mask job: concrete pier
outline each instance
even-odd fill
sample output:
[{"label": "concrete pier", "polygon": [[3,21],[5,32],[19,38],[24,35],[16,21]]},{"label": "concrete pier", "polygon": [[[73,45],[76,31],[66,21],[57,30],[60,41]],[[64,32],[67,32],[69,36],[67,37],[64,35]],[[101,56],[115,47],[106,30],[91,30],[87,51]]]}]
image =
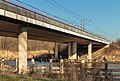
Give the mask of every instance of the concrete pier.
[{"label": "concrete pier", "polygon": [[70,58],[71,54],[71,43],[69,41],[68,46],[68,59],[72,59]]},{"label": "concrete pier", "polygon": [[25,27],[20,27],[19,31],[20,31],[18,38],[19,40],[19,46],[18,44],[19,48],[19,74],[26,74],[27,72],[27,28]]},{"label": "concrete pier", "polygon": [[70,43],[69,41],[68,46],[68,58],[71,59],[77,59],[77,43]]},{"label": "concrete pier", "polygon": [[[34,40],[46,41],[53,42],[65,43],[69,43],[68,46],[68,57],[71,59],[77,59],[77,42],[79,46],[80,43],[81,44],[86,47],[86,43],[93,42],[88,45],[88,58],[90,62],[92,59],[92,45],[98,46],[100,46],[100,48],[111,43],[111,42],[103,37],[100,36],[87,31],[84,31],[80,29],[75,26],[65,23],[63,19],[63,22],[62,22],[53,18],[45,16],[45,15],[34,11],[19,5],[5,0],[1,0],[0,3],[0,34],[1,36],[12,37],[18,37],[19,43],[19,49],[18,47],[19,53],[19,65],[18,63],[19,69],[19,74],[25,74],[27,71],[27,27],[21,27],[20,28],[21,24],[25,26],[29,26],[29,39]],[[59,45],[55,44],[55,58],[58,58],[58,46]],[[19,31],[18,30],[19,28]],[[19,36],[18,34],[19,33]]]},{"label": "concrete pier", "polygon": [[56,43],[55,44],[55,58],[58,59],[58,45],[60,44]]},{"label": "concrete pier", "polygon": [[91,62],[92,60],[92,43],[89,43],[88,46],[88,62]]}]

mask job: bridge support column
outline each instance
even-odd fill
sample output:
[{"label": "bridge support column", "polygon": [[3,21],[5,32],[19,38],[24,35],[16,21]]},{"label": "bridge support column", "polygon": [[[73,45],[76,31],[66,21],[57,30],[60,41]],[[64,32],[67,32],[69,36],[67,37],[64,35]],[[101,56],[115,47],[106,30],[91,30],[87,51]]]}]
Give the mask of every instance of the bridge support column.
[{"label": "bridge support column", "polygon": [[54,49],[55,53],[55,58],[58,59],[58,43],[55,43],[55,51]]},{"label": "bridge support column", "polygon": [[19,29],[20,33],[18,37],[19,41],[19,46],[18,44],[19,48],[19,74],[26,74],[27,72],[27,28],[25,27],[20,27],[20,31]]},{"label": "bridge support column", "polygon": [[68,43],[68,58],[71,59],[77,59],[77,43]]},{"label": "bridge support column", "polygon": [[77,59],[77,43],[72,43],[72,47],[73,53],[72,51],[73,56],[72,54],[72,59]]},{"label": "bridge support column", "polygon": [[92,60],[92,43],[89,43],[88,48],[88,62],[91,62]]},{"label": "bridge support column", "polygon": [[71,48],[71,43],[69,41],[68,46],[68,59],[72,59],[70,58],[72,53],[70,52],[72,51]]}]

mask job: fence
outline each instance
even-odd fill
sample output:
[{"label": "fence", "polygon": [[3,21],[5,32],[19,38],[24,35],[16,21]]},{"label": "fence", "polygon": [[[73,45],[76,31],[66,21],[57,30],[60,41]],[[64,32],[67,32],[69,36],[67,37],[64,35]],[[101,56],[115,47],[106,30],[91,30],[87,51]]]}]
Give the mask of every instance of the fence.
[{"label": "fence", "polygon": [[[61,80],[76,81],[116,81],[114,80],[113,79],[113,70],[104,71],[106,70],[103,67],[102,69],[100,68],[101,64],[105,64],[103,63],[96,63],[96,66],[94,62],[90,67],[89,63],[84,64],[86,63],[84,63],[68,61],[61,61],[60,63],[56,62],[58,63],[51,62],[49,66],[34,67],[36,68],[35,74],[34,72],[32,76],[34,76],[34,74],[40,75],[38,77],[50,78],[53,79]],[[93,66],[94,63],[94,68]]]},{"label": "fence", "polygon": [[[33,68],[32,64],[29,68],[28,66],[28,74],[26,76],[32,77],[43,78],[49,78],[58,80],[75,81],[119,81],[120,79],[115,77],[120,77],[119,73],[120,71],[119,69],[109,69],[105,70],[105,66],[104,68],[100,68],[102,67],[100,66],[105,64],[102,62],[96,62],[98,63],[93,62],[91,66],[89,63],[84,63],[68,61],[63,61],[63,60],[59,62],[51,62],[47,65],[35,66]],[[9,61],[4,60],[0,59],[1,60],[0,63],[0,74],[5,75],[10,75],[8,74],[15,75],[19,75],[17,71],[16,66],[12,66],[8,65],[8,63]]]}]

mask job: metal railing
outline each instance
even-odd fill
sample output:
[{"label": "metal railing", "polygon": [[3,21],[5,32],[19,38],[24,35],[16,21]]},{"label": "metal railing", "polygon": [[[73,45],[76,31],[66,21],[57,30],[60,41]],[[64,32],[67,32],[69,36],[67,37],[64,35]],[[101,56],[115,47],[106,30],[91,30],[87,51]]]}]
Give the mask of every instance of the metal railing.
[{"label": "metal railing", "polygon": [[42,21],[43,22],[48,23],[52,25],[53,25],[66,29],[80,34],[85,35],[89,37],[97,39],[105,42],[110,42],[108,40],[99,35],[97,35],[93,33],[91,33],[85,30],[83,30],[79,28],[77,28],[73,26],[60,21],[54,19],[41,14],[37,12],[31,10],[22,6],[20,6],[9,1],[1,0],[0,1],[0,8],[6,10],[13,12],[17,14],[19,14],[27,17],[32,18],[36,20]]}]

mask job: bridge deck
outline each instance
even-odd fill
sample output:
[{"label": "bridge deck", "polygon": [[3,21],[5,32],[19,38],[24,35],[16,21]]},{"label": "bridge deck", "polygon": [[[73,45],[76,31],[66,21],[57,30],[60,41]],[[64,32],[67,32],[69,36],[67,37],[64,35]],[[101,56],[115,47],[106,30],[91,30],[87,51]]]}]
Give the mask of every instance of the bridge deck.
[{"label": "bridge deck", "polygon": [[[94,39],[98,40],[97,41],[98,43],[99,41],[103,43],[103,41],[106,45],[107,44],[110,42],[108,40],[98,35],[93,34],[86,31],[84,31],[80,29],[75,27],[59,21],[43,15],[39,13],[33,11],[23,7],[7,1],[8,2],[1,1],[0,3],[0,7],[1,11],[4,10],[17,14],[20,14],[15,16],[17,17],[13,17],[14,19],[19,18],[19,15],[21,15],[21,17],[22,21],[26,21],[27,20],[23,17],[27,17],[28,20],[33,24],[35,24],[40,21],[48,24],[45,24],[48,25],[49,24],[60,28],[62,28],[67,31],[71,31],[82,35],[83,37],[84,35],[87,40],[87,36],[89,40],[95,41]],[[5,14],[4,12],[3,15]],[[34,21],[35,20],[37,21]],[[43,25],[44,27],[44,24]]]}]

